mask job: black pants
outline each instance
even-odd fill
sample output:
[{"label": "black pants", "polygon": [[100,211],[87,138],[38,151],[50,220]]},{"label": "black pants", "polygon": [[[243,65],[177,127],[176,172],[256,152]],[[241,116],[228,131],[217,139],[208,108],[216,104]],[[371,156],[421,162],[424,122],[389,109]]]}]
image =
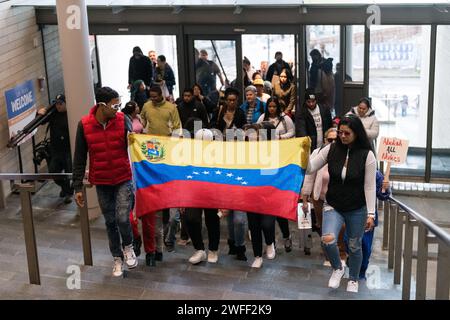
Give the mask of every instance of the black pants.
[{"label": "black pants", "polygon": [[284,239],[286,239],[290,237],[289,224],[288,220],[286,218],[276,217],[276,219],[278,223]]},{"label": "black pants", "polygon": [[248,226],[250,230],[251,234],[251,239],[254,255],[256,257],[262,257],[262,233],[264,233],[264,237],[266,245],[274,244],[275,236],[275,216],[261,214],[255,213],[247,213],[248,222]]},{"label": "black pants", "polygon": [[205,222],[207,229],[209,242],[208,245],[209,250],[213,251],[217,251],[219,246],[220,236],[220,219],[217,213],[217,209],[208,209],[190,208],[186,208],[185,216],[186,218],[186,225],[194,247],[197,250],[205,250],[202,235],[202,216],[203,210],[205,213]]},{"label": "black pants", "polygon": [[[50,164],[49,162],[48,167],[49,173],[62,173],[64,170],[64,173],[72,173],[72,161],[70,151],[66,152],[60,151],[56,151],[52,150]],[[74,191],[70,183],[70,179],[62,179],[54,180],[56,184],[60,186],[65,195],[72,195]]]}]

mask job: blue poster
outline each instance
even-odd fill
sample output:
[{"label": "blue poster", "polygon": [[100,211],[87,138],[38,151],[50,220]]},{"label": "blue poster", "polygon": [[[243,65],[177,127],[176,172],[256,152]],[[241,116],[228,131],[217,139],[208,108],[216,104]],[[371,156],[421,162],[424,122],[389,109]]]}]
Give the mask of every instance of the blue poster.
[{"label": "blue poster", "polygon": [[[30,122],[35,118],[36,110],[36,97],[32,80],[29,80],[9,90],[5,91],[6,106],[8,119],[8,123],[10,135],[10,138],[14,136],[26,126]],[[20,142],[25,142],[31,135],[29,136]]]}]

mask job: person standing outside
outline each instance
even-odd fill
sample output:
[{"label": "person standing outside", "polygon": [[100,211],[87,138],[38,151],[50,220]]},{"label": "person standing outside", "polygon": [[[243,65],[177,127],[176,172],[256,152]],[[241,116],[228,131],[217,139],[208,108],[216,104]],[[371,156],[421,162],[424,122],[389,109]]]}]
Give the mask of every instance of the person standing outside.
[{"label": "person standing outside", "polygon": [[[48,169],[50,173],[60,173],[63,171],[66,173],[72,173],[72,163],[70,145],[70,139],[68,127],[66,100],[63,94],[56,95],[53,105],[49,108],[40,108],[37,113],[42,116],[50,112],[50,108],[55,107],[56,111],[51,114],[46,120],[42,122],[42,125],[48,123],[48,129],[50,132],[50,149],[51,157]],[[68,204],[72,202],[73,188],[71,187],[69,179],[59,179],[54,182],[61,187],[60,197],[64,198],[64,203]]]},{"label": "person standing outside", "polygon": [[208,59],[208,53],[205,49],[200,50],[200,55],[196,65],[196,75],[197,81],[201,86],[204,93],[207,97],[211,92],[217,91],[216,82],[216,77],[218,76],[223,87],[225,84],[225,80],[223,79],[221,71],[218,65],[213,61]]},{"label": "person standing outside", "polygon": [[77,127],[73,168],[73,186],[75,190],[75,199],[78,206],[83,207],[85,203],[82,190],[86,166],[87,154],[89,154],[89,182],[96,187],[100,208],[104,216],[109,242],[110,251],[114,259],[113,276],[119,277],[123,275],[123,259],[129,269],[135,268],[138,263],[133,248],[133,238],[129,215],[134,199],[130,162],[127,150],[127,136],[131,129],[131,124],[126,116],[118,111],[121,105],[119,95],[116,91],[108,87],[102,87],[96,91],[96,105],[92,107],[88,115],[83,116]]}]

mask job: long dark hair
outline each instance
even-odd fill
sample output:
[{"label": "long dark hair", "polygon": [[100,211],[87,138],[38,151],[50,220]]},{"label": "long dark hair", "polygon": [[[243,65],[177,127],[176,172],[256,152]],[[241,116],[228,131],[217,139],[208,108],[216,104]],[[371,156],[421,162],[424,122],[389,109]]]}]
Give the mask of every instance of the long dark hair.
[{"label": "long dark hair", "polygon": [[286,83],[282,84],[280,80],[280,85],[283,89],[284,90],[288,89],[290,87],[293,80],[293,76],[291,70],[285,68],[284,67],[280,73],[280,76],[282,72],[286,73],[287,79]]},{"label": "long dark hair", "polygon": [[[363,149],[368,150],[373,152],[372,146],[369,140],[365,129],[361,121],[357,116],[352,114],[348,114],[341,118],[338,127],[338,133],[342,125],[346,125],[352,130],[356,137],[352,144],[352,148],[357,149]],[[346,148],[342,143],[340,139],[337,139],[336,146],[342,148]]]},{"label": "long dark hair", "polygon": [[266,103],[266,108],[267,112],[265,112],[264,121],[268,121],[269,119],[269,109],[268,111],[269,105],[272,101],[273,102],[276,104],[276,111],[277,117],[280,121],[282,117],[281,115],[282,113],[282,108],[281,103],[278,97],[276,96],[272,96],[274,97],[269,98]]}]

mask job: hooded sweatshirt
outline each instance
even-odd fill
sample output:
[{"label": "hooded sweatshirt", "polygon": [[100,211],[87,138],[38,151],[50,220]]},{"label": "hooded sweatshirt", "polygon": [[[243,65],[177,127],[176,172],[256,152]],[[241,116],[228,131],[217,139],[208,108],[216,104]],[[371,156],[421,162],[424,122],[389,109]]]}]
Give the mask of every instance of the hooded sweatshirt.
[{"label": "hooded sweatshirt", "polygon": [[369,108],[365,115],[361,116],[359,114],[357,111],[357,107],[353,107],[349,113],[347,114],[353,114],[359,117],[362,122],[368,136],[369,140],[373,146],[375,141],[379,134],[379,124],[377,119],[375,115],[375,111],[373,109]]}]

